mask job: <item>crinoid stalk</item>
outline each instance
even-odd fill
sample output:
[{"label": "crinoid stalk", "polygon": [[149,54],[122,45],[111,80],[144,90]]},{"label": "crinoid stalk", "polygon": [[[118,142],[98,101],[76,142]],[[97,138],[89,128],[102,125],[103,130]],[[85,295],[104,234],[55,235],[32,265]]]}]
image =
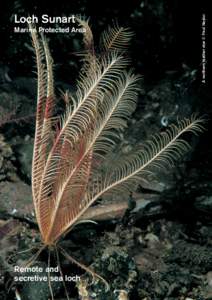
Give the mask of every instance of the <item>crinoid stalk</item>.
[{"label": "crinoid stalk", "polygon": [[[43,244],[47,247],[53,248],[59,261],[58,251],[67,259],[81,267],[95,278],[104,279],[77,261],[58,245],[59,239],[77,223],[84,212],[101,196],[106,193],[122,193],[132,191],[142,181],[148,180],[148,176],[154,173],[154,169],[173,164],[190,146],[181,136],[187,132],[197,133],[202,131],[202,120],[193,116],[189,119],[184,119],[176,124],[171,126],[164,132],[158,133],[147,141],[142,148],[124,158],[120,157],[115,165],[109,167],[102,171],[101,164],[110,165],[109,155],[114,149],[116,142],[120,137],[119,133],[132,113],[135,109],[137,95],[140,88],[140,77],[134,74],[129,68],[129,60],[126,53],[132,34],[130,30],[116,25],[103,32],[100,42],[100,52],[95,50],[92,32],[87,21],[82,19],[78,19],[78,24],[86,30],[83,36],[84,50],[81,56],[83,64],[76,87],[76,92],[72,94],[68,92],[64,93],[64,98],[66,105],[64,114],[55,116],[55,101],[53,71],[53,62],[46,39],[34,30],[30,30],[35,51],[37,71],[37,108],[32,173],[32,189],[35,212]],[[35,25],[30,25],[33,29]],[[48,263],[50,264],[50,255]]]}]

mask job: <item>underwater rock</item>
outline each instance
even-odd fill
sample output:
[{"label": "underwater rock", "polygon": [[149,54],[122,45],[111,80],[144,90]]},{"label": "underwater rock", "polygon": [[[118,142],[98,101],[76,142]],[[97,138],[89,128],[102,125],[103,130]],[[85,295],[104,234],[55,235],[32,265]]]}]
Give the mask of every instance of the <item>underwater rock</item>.
[{"label": "underwater rock", "polygon": [[166,260],[169,263],[177,261],[179,266],[186,267],[190,267],[194,273],[205,273],[210,271],[212,263],[212,254],[211,249],[204,245],[200,245],[191,243],[184,241],[179,241],[175,243],[174,242],[172,249],[169,254]]},{"label": "underwater rock", "polygon": [[12,81],[9,75],[9,67],[6,65],[4,65],[0,63],[0,83],[10,82]]},{"label": "underwater rock", "polygon": [[200,196],[195,199],[194,205],[196,209],[203,211],[206,211],[209,215],[209,213],[212,214],[212,196]]},{"label": "underwater rock", "polygon": [[[49,299],[50,296],[49,285],[48,281],[38,281],[34,282],[28,281],[24,283],[21,292],[21,299],[24,300],[38,300]],[[39,267],[38,270],[42,269],[42,272],[32,272],[33,276],[46,277],[47,280],[48,276],[48,273],[47,275],[46,269],[47,265],[42,262],[40,262],[35,265]],[[52,289],[56,295],[57,291],[58,292],[61,287],[62,283],[54,282],[54,280],[51,284]],[[26,273],[27,277],[28,276],[32,275],[30,273]]]},{"label": "underwater rock", "polygon": [[104,285],[102,282],[98,281],[96,285],[87,286],[87,295],[90,297],[87,299],[96,299],[100,300],[109,299],[113,300],[120,299],[128,299],[128,295],[132,292],[137,280],[138,275],[135,264],[133,260],[124,248],[117,246],[112,246],[108,245],[104,250],[102,256],[96,260],[92,266],[95,270],[103,275],[104,279],[108,281],[110,288],[106,293]]},{"label": "underwater rock", "polygon": [[33,142],[34,140],[28,135],[26,135],[25,138],[20,140],[20,143],[17,144],[15,148],[16,156],[17,154],[17,159],[19,163],[21,168],[20,169],[21,174],[30,182],[31,178],[31,170],[32,160],[33,146]]},{"label": "underwater rock", "polygon": [[1,133],[0,136],[0,181],[5,180],[14,180],[14,182],[17,178],[16,171],[16,169],[12,162],[15,161],[15,158],[11,147],[5,140],[3,135]]},{"label": "underwater rock", "polygon": [[32,217],[33,215],[33,209],[32,198],[31,187],[23,182],[23,181],[18,180],[15,182],[7,182],[9,181],[0,182],[0,213],[4,213],[8,215],[19,217],[28,216]]}]

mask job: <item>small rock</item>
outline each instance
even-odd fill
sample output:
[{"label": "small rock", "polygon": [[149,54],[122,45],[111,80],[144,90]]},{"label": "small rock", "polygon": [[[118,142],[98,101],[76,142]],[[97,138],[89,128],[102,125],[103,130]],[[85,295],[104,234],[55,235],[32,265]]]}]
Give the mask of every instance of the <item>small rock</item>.
[{"label": "small rock", "polygon": [[156,243],[157,244],[159,243],[159,239],[155,234],[151,233],[147,233],[144,239],[145,240],[146,240],[148,245],[150,248],[154,248]]},{"label": "small rock", "polygon": [[212,287],[212,271],[209,271],[206,276],[208,285],[211,289]]}]

